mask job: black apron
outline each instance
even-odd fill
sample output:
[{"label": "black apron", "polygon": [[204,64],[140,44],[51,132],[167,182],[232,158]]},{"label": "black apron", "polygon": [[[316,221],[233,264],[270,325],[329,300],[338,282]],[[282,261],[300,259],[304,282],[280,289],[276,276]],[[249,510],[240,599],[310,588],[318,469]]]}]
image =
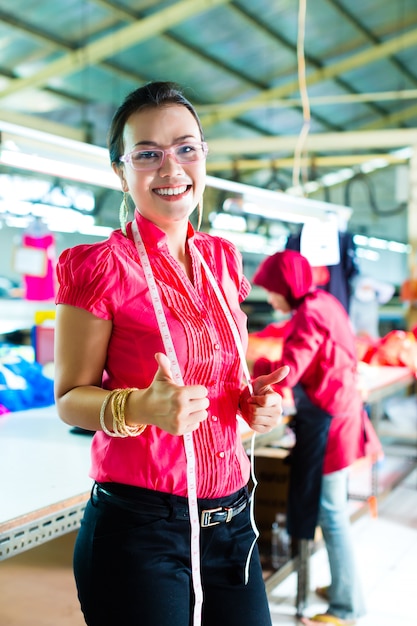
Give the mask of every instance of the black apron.
[{"label": "black apron", "polygon": [[296,539],[313,539],[318,519],[324,457],[326,448],[330,423],[332,416],[312,403],[306,395],[301,385],[297,384],[293,389],[293,393],[296,407],[296,414],[291,426],[294,430],[296,442],[289,459],[290,467],[290,476],[287,511],[287,528],[291,536]]}]

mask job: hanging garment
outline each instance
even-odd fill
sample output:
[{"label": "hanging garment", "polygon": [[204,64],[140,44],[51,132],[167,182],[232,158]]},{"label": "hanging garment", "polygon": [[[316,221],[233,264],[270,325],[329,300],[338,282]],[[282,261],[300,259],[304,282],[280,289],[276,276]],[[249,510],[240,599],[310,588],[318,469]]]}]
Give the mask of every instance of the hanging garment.
[{"label": "hanging garment", "polygon": [[[350,301],[352,293],[352,288],[351,283],[354,277],[359,274],[356,258],[355,248],[352,234],[347,232],[339,232],[340,259],[340,263],[336,265],[327,266],[329,274],[329,279],[327,283],[318,285],[323,289],[336,297],[340,301],[347,312],[349,311]],[[300,251],[301,230],[298,234],[293,234],[289,236],[285,248]]]}]

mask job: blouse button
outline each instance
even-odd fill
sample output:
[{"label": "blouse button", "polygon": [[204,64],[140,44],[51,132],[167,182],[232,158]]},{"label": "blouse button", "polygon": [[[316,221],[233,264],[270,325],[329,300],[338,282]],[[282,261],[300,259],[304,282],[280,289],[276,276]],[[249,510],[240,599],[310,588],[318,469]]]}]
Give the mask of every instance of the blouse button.
[{"label": "blouse button", "polygon": [[214,421],[218,421],[218,417],[216,415],[212,415],[212,420]]},{"label": "blouse button", "polygon": [[225,452],[221,451],[222,452],[217,453],[218,458],[219,458],[223,459],[225,456]]},{"label": "blouse button", "polygon": [[215,345],[214,343],[214,348],[215,350],[219,350],[220,348],[220,344],[216,343]]}]

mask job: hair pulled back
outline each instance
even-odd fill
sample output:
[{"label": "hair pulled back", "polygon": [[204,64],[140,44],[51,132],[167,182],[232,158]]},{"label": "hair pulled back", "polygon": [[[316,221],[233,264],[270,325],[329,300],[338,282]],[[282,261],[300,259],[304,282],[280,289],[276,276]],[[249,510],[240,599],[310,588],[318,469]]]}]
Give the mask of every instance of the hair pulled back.
[{"label": "hair pulled back", "polygon": [[144,109],[163,107],[169,105],[180,105],[185,107],[190,111],[197,123],[200,131],[202,142],[204,139],[203,132],[200,120],[194,107],[184,95],[180,86],[174,82],[166,81],[160,82],[151,82],[139,88],[128,94],[123,102],[116,111],[112,119],[108,134],[108,145],[111,163],[119,164],[119,159],[124,153],[123,133],[127,120],[132,114]]}]

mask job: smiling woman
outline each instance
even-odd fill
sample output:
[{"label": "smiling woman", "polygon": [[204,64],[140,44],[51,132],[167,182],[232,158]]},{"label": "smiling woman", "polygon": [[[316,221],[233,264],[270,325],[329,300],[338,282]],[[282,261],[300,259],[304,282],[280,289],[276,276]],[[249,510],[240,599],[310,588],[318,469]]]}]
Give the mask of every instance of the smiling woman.
[{"label": "smiling woman", "polygon": [[[167,226],[173,216],[176,221],[184,219],[186,224],[190,215],[200,201],[205,185],[205,158],[207,151],[199,126],[190,110],[180,104],[161,105],[157,110],[149,109],[134,111],[128,116],[123,133],[123,146],[126,153],[113,160],[113,168],[120,178],[123,191],[130,194],[136,206],[140,208],[141,214],[158,224]],[[173,238],[168,242],[172,253],[180,263],[184,263],[184,247]]]},{"label": "smiling woman", "polygon": [[[239,306],[249,293],[250,285],[243,274],[241,255],[230,242],[195,230],[188,219],[201,202],[206,180],[205,161],[207,150],[198,116],[176,85],[169,83],[152,83],[131,93],[114,115],[109,135],[110,159],[125,195],[135,202],[134,221],[128,223],[122,209],[122,229],[113,232],[106,241],[63,251],[58,264],[59,287],[56,325],[55,392],[60,418],[69,424],[94,431],[91,475],[96,482],[75,547],[75,576],[82,609],[88,626],[131,626],[134,622],[146,626],[211,626],[237,622],[242,626],[270,626],[271,622],[260,563],[250,519],[248,491],[250,464],[241,441],[236,414],[244,418],[251,429],[263,433],[272,429],[281,417],[281,399],[269,386],[287,374],[287,367],[278,371],[242,385],[242,377],[247,368],[242,356],[247,344],[246,317]],[[124,594],[102,594],[113,582]]]}]

